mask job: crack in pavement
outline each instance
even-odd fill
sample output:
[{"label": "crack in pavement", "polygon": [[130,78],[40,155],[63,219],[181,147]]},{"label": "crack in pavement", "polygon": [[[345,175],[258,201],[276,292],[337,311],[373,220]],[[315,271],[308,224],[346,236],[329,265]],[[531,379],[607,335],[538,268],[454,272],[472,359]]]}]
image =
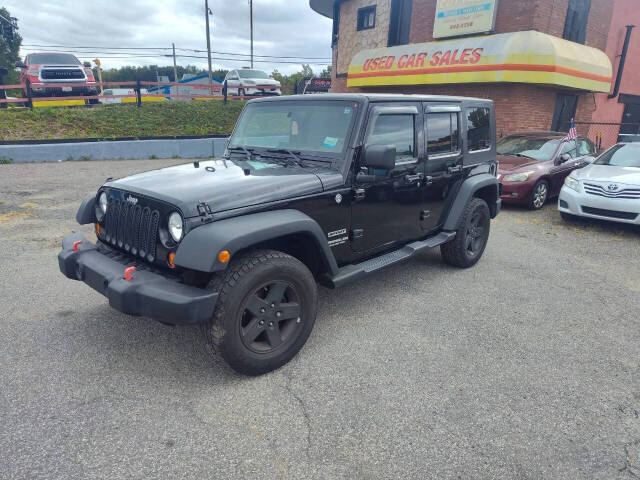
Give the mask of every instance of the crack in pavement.
[{"label": "crack in pavement", "polygon": [[[625,464],[623,468],[619,469],[619,472],[626,472],[630,474],[633,478],[640,478],[640,463],[640,458],[634,459],[631,458],[630,448],[636,445],[640,451],[640,440],[636,440],[636,441],[628,443],[624,445],[624,460]],[[633,460],[635,460],[636,464],[633,463]]]},{"label": "crack in pavement", "polygon": [[304,421],[305,426],[307,433],[306,438],[306,442],[305,455],[309,464],[311,463],[310,451],[311,447],[311,420],[306,406],[301,397],[296,393],[292,387],[292,378],[290,374],[284,373],[285,382],[284,384],[284,388],[299,405],[301,410]]}]

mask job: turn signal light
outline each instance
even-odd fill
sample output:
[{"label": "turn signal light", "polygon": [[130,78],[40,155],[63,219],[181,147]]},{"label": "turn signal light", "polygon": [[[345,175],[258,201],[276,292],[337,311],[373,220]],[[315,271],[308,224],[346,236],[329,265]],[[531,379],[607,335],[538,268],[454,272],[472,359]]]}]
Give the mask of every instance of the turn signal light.
[{"label": "turn signal light", "polygon": [[218,260],[222,263],[226,263],[229,261],[230,257],[230,252],[226,250],[223,250],[219,252],[218,256]]},{"label": "turn signal light", "polygon": [[175,253],[171,252],[168,256],[168,263],[171,268],[175,268],[174,260],[175,258]]},{"label": "turn signal light", "polygon": [[95,231],[98,236],[101,234],[101,228],[99,223],[95,223]]}]

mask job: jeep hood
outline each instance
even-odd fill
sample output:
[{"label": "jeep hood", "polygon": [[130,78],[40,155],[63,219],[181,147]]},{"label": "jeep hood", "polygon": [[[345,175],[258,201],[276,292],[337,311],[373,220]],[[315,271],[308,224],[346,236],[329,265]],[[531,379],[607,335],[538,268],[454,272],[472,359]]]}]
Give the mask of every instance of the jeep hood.
[{"label": "jeep hood", "polygon": [[107,182],[104,186],[163,201],[177,206],[187,218],[198,216],[197,205],[202,202],[208,203],[214,213],[232,209],[271,202],[321,192],[342,183],[342,174],[328,168],[289,166],[267,162],[224,159],[203,161],[175,166],[142,173],[120,179]]}]

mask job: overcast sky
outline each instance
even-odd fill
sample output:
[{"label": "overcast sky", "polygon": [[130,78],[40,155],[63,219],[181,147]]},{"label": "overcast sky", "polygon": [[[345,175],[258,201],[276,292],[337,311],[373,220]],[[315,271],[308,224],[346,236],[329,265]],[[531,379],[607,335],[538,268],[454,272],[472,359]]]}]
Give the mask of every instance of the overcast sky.
[{"label": "overcast sky", "polygon": [[[0,6],[5,6],[18,21],[19,31],[23,38],[23,45],[59,45],[77,47],[108,47],[109,54],[80,49],[56,49],[75,53],[82,61],[100,57],[104,68],[149,64],[172,65],[172,58],[106,58],[110,56],[124,56],[139,50],[118,50],[114,47],[170,47],[165,51],[153,51],[160,55],[169,54],[172,41],[179,48],[206,50],[204,0],[0,0]],[[320,57],[328,60],[307,60],[317,73],[325,67],[322,63],[328,63],[331,56],[330,40],[331,34],[331,21],[311,10],[307,0],[254,0],[254,55]],[[248,0],[208,0],[213,13],[211,17],[212,51],[249,54],[250,50],[249,15]],[[282,59],[275,63],[255,62],[255,66],[270,73],[275,67],[284,74],[299,71],[302,60]],[[230,60],[213,60],[214,68],[235,68],[248,65],[248,57],[226,57]],[[206,58],[178,58],[178,65],[194,64],[206,68]],[[23,46],[22,55],[43,49],[38,47]],[[197,53],[178,50],[177,54],[206,56],[206,53]],[[297,64],[287,64],[283,61],[293,61]],[[256,57],[255,60],[274,60]],[[230,59],[246,58],[247,61]],[[223,55],[211,54],[216,58]]]}]

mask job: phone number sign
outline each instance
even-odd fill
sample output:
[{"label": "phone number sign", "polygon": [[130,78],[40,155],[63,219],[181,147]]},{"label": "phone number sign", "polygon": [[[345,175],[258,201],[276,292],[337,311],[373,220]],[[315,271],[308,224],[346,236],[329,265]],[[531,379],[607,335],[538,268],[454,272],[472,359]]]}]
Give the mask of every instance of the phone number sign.
[{"label": "phone number sign", "polygon": [[443,38],[473,34],[493,31],[494,27],[498,0],[438,0],[437,2],[433,34],[433,38]]}]

